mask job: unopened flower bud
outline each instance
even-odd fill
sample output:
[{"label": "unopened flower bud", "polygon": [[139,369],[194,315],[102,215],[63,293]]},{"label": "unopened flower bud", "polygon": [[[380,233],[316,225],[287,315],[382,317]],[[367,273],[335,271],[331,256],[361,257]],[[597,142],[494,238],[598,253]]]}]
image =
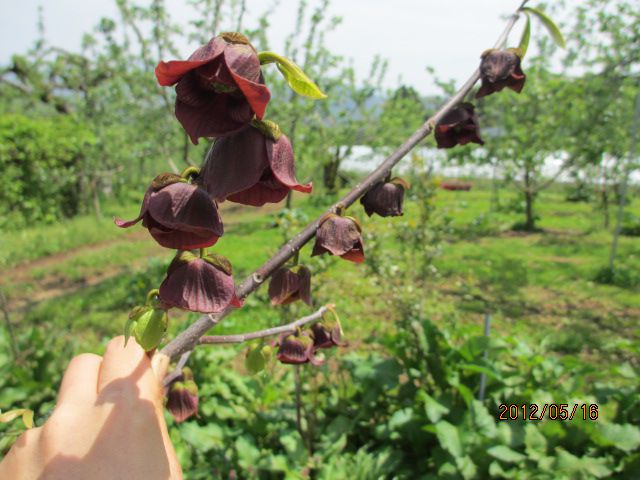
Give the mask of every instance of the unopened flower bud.
[{"label": "unopened flower bud", "polygon": [[126,343],[132,334],[139,345],[146,351],[150,351],[157,348],[166,332],[168,324],[168,316],[166,306],[158,300],[154,298],[157,294],[157,290],[149,292],[146,305],[134,307],[130,313],[126,323],[124,334]]},{"label": "unopened flower bud", "polygon": [[182,374],[170,385],[166,405],[176,422],[179,423],[184,421],[192,416],[197,414],[199,401],[198,396],[198,388],[193,379],[193,375],[190,368],[186,367],[182,369]]},{"label": "unopened flower bud", "polygon": [[375,213],[383,217],[403,215],[403,203],[405,190],[409,188],[409,184],[404,180],[399,178],[395,178],[387,182],[380,182],[376,184],[361,198],[360,202],[363,205],[368,216],[372,216]]}]

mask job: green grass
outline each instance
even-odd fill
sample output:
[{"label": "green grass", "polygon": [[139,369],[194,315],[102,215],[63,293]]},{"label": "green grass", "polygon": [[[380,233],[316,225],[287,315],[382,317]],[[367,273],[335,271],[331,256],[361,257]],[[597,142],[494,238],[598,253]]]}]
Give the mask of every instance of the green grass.
[{"label": "green grass", "polygon": [[125,208],[117,205],[109,205],[105,210],[103,217],[99,219],[90,215],[76,217],[50,225],[34,225],[29,228],[15,231],[0,231],[0,268],[4,269],[31,260],[73,249],[88,244],[106,241],[126,235],[126,231],[115,227],[112,218],[116,215],[126,218],[136,217],[139,207],[132,205]]},{"label": "green grass", "polygon": [[[543,340],[551,335],[557,352],[596,351],[605,358],[619,341],[638,334],[631,321],[640,309],[638,290],[594,283],[595,272],[607,262],[611,234],[600,227],[601,217],[592,205],[566,202],[561,189],[541,194],[536,204],[543,232],[526,234],[509,230],[523,215],[505,208],[490,213],[490,191],[482,188],[466,192],[438,191],[436,201],[438,215],[451,219],[451,229],[434,264],[438,274],[424,293],[434,318],[456,317],[461,322],[480,326],[485,310],[493,311],[495,331]],[[3,233],[2,261],[5,267],[54,253],[64,254],[58,261],[35,266],[22,275],[20,282],[4,282],[3,290],[8,297],[31,295],[50,283],[69,286],[68,294],[27,305],[23,312],[11,312],[22,319],[21,325],[54,326],[58,335],[72,337],[80,349],[97,350],[106,339],[121,332],[129,308],[142,301],[147,290],[159,286],[173,253],[157,246],[139,227],[125,234],[107,219],[100,221],[83,216],[59,225],[42,226],[20,232]],[[394,293],[362,267],[333,257],[308,258],[310,247],[305,248],[300,259],[314,270],[313,294],[316,305],[332,302],[337,304],[349,336],[356,342],[393,329],[397,314],[389,310]],[[296,199],[299,210],[296,218],[247,208],[222,211],[227,231],[213,250],[230,258],[237,282],[268,259],[286,239],[277,225],[285,223],[293,233],[322,210],[318,201]],[[305,305],[271,308],[264,287],[215,329],[219,333],[233,333],[271,326],[308,313],[311,309]],[[350,212],[363,220],[364,228],[381,239],[381,254],[399,247],[389,237],[400,219],[366,218],[357,205]],[[640,246],[635,238],[621,237],[618,260],[628,268],[640,270]],[[171,337],[198,315],[172,312]],[[408,201],[402,221],[415,222],[416,206]],[[516,192],[501,192],[501,205],[515,204]],[[137,205],[114,208],[123,216],[135,215]],[[628,210],[638,215],[640,204],[636,198]],[[414,265],[399,265],[397,276]]]}]

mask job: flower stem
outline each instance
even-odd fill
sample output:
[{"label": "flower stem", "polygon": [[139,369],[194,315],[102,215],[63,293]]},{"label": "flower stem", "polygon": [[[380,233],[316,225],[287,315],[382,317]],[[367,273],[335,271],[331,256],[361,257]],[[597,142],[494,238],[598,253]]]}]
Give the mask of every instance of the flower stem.
[{"label": "flower stem", "polygon": [[198,175],[200,171],[200,169],[194,166],[189,166],[183,170],[180,176],[185,179],[189,180],[189,179]]},{"label": "flower stem", "polygon": [[147,293],[145,304],[148,305],[154,297],[160,296],[159,295],[159,290],[157,289],[152,289]]}]

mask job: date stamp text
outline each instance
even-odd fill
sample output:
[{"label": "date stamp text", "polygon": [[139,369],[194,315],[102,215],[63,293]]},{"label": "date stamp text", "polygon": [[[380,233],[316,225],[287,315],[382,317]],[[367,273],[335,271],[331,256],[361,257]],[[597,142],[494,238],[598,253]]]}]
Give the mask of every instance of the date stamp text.
[{"label": "date stamp text", "polygon": [[539,421],[545,418],[552,420],[570,420],[577,419],[594,421],[598,419],[598,404],[553,404],[499,404],[498,420],[522,420]]}]

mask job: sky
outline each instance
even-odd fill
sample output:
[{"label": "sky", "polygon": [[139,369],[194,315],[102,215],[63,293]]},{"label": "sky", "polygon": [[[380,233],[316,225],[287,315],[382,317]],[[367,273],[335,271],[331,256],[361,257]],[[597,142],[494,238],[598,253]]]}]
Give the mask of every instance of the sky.
[{"label": "sky", "polygon": [[[374,56],[378,54],[390,62],[384,87],[393,88],[401,83],[411,85],[423,94],[440,93],[425,67],[433,66],[439,78],[446,80],[454,79],[459,86],[476,68],[481,51],[491,47],[502,30],[507,17],[521,0],[332,0],[328,14],[342,17],[342,23],[326,37],[326,44],[331,51],[352,59],[358,78],[366,76]],[[102,16],[118,17],[114,0],[0,0],[0,65],[8,62],[12,54],[23,52],[33,44],[37,34],[37,10],[39,5],[43,5],[46,36],[49,43],[70,50],[78,51],[83,33],[90,31]],[[272,12],[268,36],[273,51],[281,51],[285,36],[293,30],[298,0],[280,0],[279,6]],[[247,0],[247,25],[254,25],[256,18],[272,4],[274,0]],[[181,23],[189,21],[187,0],[164,0],[172,16]],[[187,56],[198,47],[185,41],[179,48]],[[522,25],[521,21],[512,34],[511,46],[517,46]]]}]

